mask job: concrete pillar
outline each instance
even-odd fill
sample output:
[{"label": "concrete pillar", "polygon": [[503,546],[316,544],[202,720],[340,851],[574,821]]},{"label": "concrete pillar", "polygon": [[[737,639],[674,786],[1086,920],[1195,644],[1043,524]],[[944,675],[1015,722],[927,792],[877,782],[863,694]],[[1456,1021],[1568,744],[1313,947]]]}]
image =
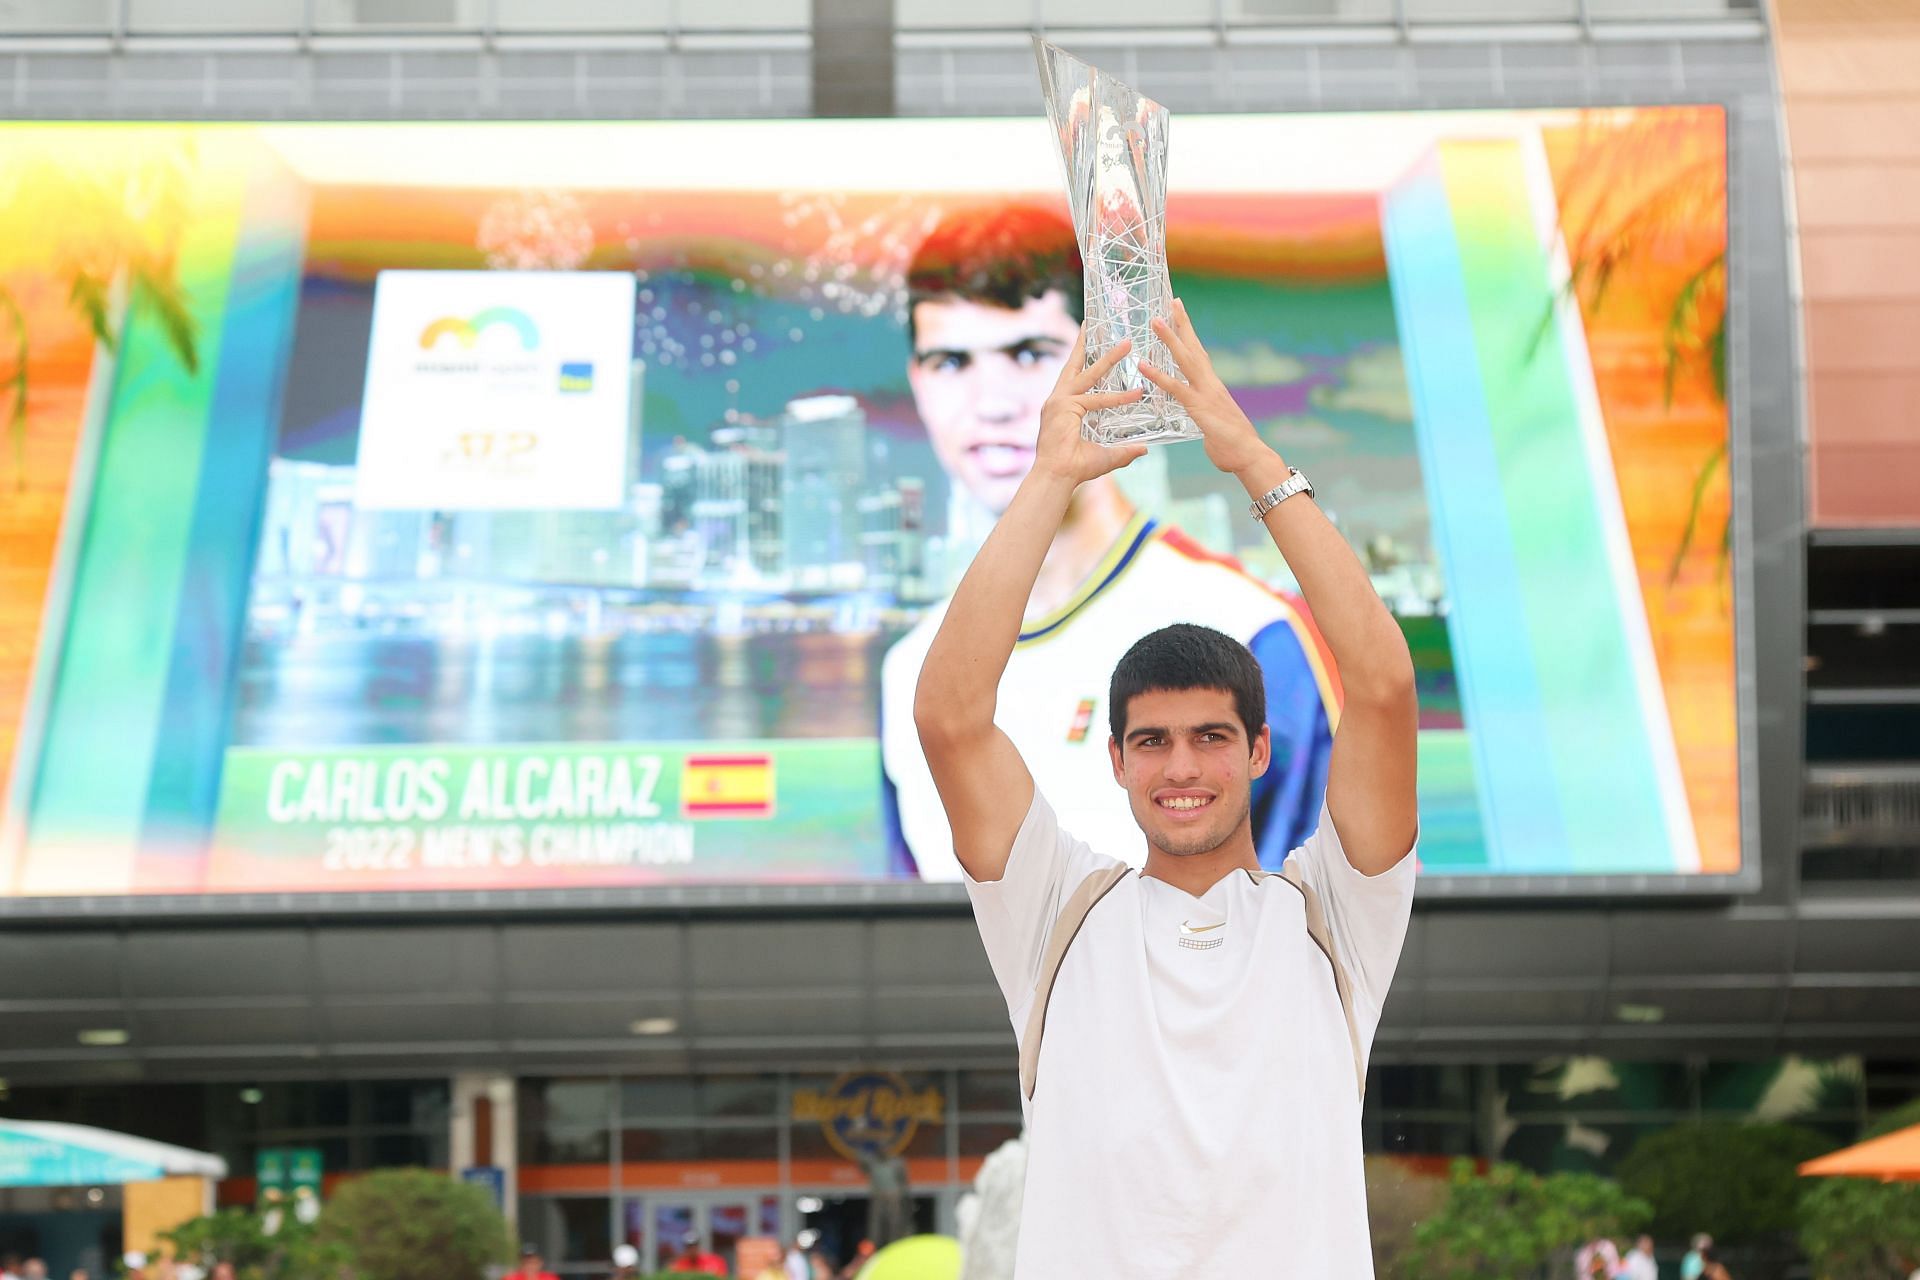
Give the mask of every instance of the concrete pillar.
[{"label": "concrete pillar", "polygon": [[461,1177],[467,1169],[492,1168],[500,1170],[503,1211],[509,1224],[517,1232],[517,1127],[515,1082],[511,1076],[482,1072],[465,1072],[453,1076],[450,1139],[449,1143],[451,1172]]},{"label": "concrete pillar", "polygon": [[891,117],[895,111],[894,0],[812,0],[812,114],[818,117]]}]

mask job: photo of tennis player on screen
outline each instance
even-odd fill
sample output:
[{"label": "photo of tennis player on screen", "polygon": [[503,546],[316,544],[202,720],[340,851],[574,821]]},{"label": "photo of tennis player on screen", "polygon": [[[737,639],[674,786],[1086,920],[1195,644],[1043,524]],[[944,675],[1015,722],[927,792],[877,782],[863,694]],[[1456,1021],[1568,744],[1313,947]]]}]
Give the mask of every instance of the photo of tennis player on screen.
[{"label": "photo of tennis player on screen", "polygon": [[[1275,591],[1133,502],[1110,475],[1081,487],[1048,553],[1001,688],[998,718],[1071,828],[1136,861],[1146,854],[1139,832],[1112,802],[1105,733],[1105,673],[1140,635],[1179,620],[1213,626],[1248,644],[1265,672],[1274,764],[1253,790],[1253,826],[1262,864],[1275,867],[1308,835],[1317,818],[1338,707],[1337,678],[1301,602]],[[936,456],[953,485],[952,504],[990,520],[1002,513],[1033,463],[1039,410],[1074,345],[1082,314],[1083,269],[1072,226],[1062,215],[1036,206],[1010,204],[949,214],[922,242],[908,270],[908,383]],[[915,736],[909,708],[928,646],[947,610],[943,600],[888,651],[883,665],[881,711],[887,815],[897,870],[928,880],[959,879],[950,832]]]}]

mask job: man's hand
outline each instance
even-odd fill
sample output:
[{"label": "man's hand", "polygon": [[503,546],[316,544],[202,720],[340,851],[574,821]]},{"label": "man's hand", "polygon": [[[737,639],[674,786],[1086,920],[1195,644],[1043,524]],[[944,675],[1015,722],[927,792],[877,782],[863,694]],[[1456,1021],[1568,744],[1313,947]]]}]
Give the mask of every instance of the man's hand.
[{"label": "man's hand", "polygon": [[1082,438],[1082,424],[1088,412],[1137,402],[1144,396],[1144,388],[1114,393],[1095,393],[1090,389],[1127,354],[1132,344],[1122,341],[1091,365],[1085,364],[1085,330],[1084,325],[1054,389],[1041,409],[1035,467],[1075,486],[1123,467],[1146,453],[1145,446],[1105,446]]},{"label": "man's hand", "polygon": [[1186,381],[1143,361],[1139,367],[1143,375],[1183,406],[1201,430],[1204,448],[1210,460],[1221,471],[1244,479],[1246,472],[1276,458],[1275,452],[1260,436],[1218,376],[1194,330],[1183,303],[1175,299],[1172,323],[1156,318],[1151,325],[1186,376]]}]

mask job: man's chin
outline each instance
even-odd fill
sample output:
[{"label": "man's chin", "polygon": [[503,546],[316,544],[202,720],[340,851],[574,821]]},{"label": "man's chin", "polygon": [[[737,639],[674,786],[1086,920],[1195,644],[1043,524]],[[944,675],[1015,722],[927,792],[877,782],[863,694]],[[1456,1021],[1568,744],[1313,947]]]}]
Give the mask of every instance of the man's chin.
[{"label": "man's chin", "polygon": [[1233,834],[1230,830],[1223,833],[1188,831],[1173,832],[1148,830],[1146,833],[1152,845],[1168,855],[1176,858],[1208,854],[1220,847]]}]

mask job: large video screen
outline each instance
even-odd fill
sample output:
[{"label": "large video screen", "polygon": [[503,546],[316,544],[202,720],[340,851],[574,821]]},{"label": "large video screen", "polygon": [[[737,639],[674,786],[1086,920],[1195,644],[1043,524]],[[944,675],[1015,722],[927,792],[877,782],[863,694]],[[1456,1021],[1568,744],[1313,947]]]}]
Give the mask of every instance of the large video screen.
[{"label": "large video screen", "polygon": [[[1034,119],[732,123],[0,124],[0,409],[9,413],[3,506],[12,508],[0,676],[11,775],[0,852],[0,898],[553,889],[743,882],[956,881],[960,870],[910,724],[913,683],[952,588],[1031,464],[1036,414],[1072,344],[1084,288],[1053,139]],[[1423,874],[1506,884],[1673,884],[1741,872],[1726,386],[1726,126],[1720,107],[1175,118],[1166,231],[1173,283],[1234,394],[1361,555],[1416,657]],[[1000,716],[1069,829],[1118,857],[1145,855],[1108,761],[1107,678],[1129,643],[1168,621],[1206,622],[1248,643],[1264,663],[1276,763],[1253,797],[1260,856],[1274,866],[1316,823],[1340,682],[1286,563],[1197,444],[1173,444],[1080,494],[1047,559],[1000,697]]]}]

